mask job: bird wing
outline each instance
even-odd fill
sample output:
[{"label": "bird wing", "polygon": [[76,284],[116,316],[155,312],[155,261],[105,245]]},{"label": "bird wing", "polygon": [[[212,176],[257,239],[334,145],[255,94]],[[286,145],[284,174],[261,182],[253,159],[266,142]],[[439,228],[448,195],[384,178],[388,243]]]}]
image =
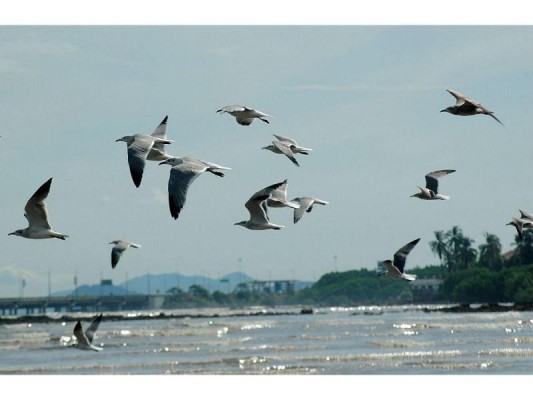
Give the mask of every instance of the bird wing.
[{"label": "bird wing", "polygon": [[460,106],[464,104],[466,101],[471,102],[467,97],[460,93],[456,91],[448,89],[446,89],[456,100],[456,106]]},{"label": "bird wing", "polygon": [[167,139],[166,132],[168,117],[169,116],[165,116],[161,123],[158,126],[154,131],[151,136],[153,136],[162,139]]},{"label": "bird wing", "polygon": [[244,111],[249,110],[245,107],[240,105],[232,105],[228,106],[225,106],[223,107],[219,110],[216,112],[225,112],[229,113],[233,112]]},{"label": "bird wing", "polygon": [[78,320],[77,323],[74,328],[73,333],[75,337],[77,340],[78,344],[88,346],[91,344],[90,343],[85,333],[84,333],[82,328],[81,321]]},{"label": "bird wing", "polygon": [[249,200],[245,204],[245,206],[248,210],[250,214],[250,220],[261,224],[269,222],[268,217],[267,209],[264,203],[270,197],[274,190],[278,188],[286,182],[286,179],[285,181],[274,184],[262,189],[251,196]]},{"label": "bird wing", "polygon": [[426,184],[426,188],[431,190],[432,191],[436,194],[438,193],[438,179],[436,179],[440,177],[456,171],[454,170],[448,169],[450,170],[442,170],[434,171],[429,173],[425,176]]},{"label": "bird wing", "polygon": [[147,156],[153,146],[154,140],[150,139],[150,137],[141,136],[137,136],[133,142],[128,146],[128,161],[132,178],[136,187],[139,187],[141,183],[144,168]]},{"label": "bird wing", "polygon": [[417,239],[412,241],[401,248],[394,254],[394,259],[393,263],[400,272],[403,273],[406,260],[407,257],[409,253],[416,245],[419,242],[420,238]]},{"label": "bird wing", "polygon": [[279,135],[275,135],[274,133],[273,137],[274,136],[280,141],[286,142],[295,145],[297,145],[296,141],[294,139],[287,137],[286,137]]},{"label": "bird wing", "polygon": [[299,166],[299,164],[294,155],[294,154],[290,148],[290,147],[285,144],[281,141],[272,141],[273,145],[277,148],[285,155],[297,166]]},{"label": "bird wing", "polygon": [[308,197],[304,197],[299,199],[298,203],[299,203],[300,207],[296,209],[294,209],[294,213],[293,222],[296,223],[301,219],[305,212],[306,211],[313,205],[314,201],[314,199]]},{"label": "bird wing", "polygon": [[185,203],[188,189],[194,180],[200,175],[207,170],[208,166],[203,163],[190,160],[182,163],[171,168],[168,184],[168,193],[170,213],[174,219],[177,219]]},{"label": "bird wing", "polygon": [[111,255],[111,262],[112,268],[115,268],[118,263],[120,258],[125,250],[129,247],[129,243],[124,241],[120,241],[112,248]]},{"label": "bird wing", "polygon": [[[155,130],[151,135],[152,136],[161,139],[167,139],[166,131],[167,125],[168,116],[165,116],[165,117]],[[164,143],[154,143],[151,150],[158,153],[162,156],[165,155],[164,147]]]},{"label": "bird wing", "polygon": [[533,215],[525,211],[520,209],[519,211],[521,215],[521,218],[524,219],[532,220],[533,222]]},{"label": "bird wing", "polygon": [[248,210],[250,214],[250,221],[256,222],[259,224],[265,224],[269,222],[267,209],[265,204],[266,200],[269,196],[267,193],[263,195],[254,197],[249,199],[245,204],[245,206]]},{"label": "bird wing", "polygon": [[487,114],[488,115],[490,116],[502,125],[504,124],[493,114],[493,112],[488,111]]},{"label": "bird wing", "polygon": [[287,199],[287,185],[288,187],[287,179],[285,179],[281,184],[272,190],[271,193],[270,198],[276,201],[283,202],[281,203],[286,203]]},{"label": "bird wing", "polygon": [[390,260],[385,260],[387,261],[383,261],[382,263],[385,267],[391,276],[398,277],[402,275],[404,273],[398,269]]},{"label": "bird wing", "polygon": [[30,227],[42,227],[46,229],[51,229],[48,219],[48,214],[46,205],[44,201],[47,197],[49,193],[52,180],[51,178],[43,184],[30,198],[27,202],[24,209],[25,211],[25,216],[27,219]]},{"label": "bird wing", "polygon": [[92,344],[95,333],[98,328],[103,316],[102,313],[95,318],[85,332],[85,335],[88,341]]}]

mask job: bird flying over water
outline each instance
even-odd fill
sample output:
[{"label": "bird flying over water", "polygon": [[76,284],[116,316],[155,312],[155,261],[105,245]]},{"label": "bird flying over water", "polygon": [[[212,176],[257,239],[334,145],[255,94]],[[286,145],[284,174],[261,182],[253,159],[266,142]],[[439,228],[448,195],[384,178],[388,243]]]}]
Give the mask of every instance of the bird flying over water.
[{"label": "bird flying over water", "polygon": [[274,141],[273,140],[271,145],[266,146],[261,149],[269,150],[277,154],[283,154],[293,162],[297,167],[299,164],[295,157],[295,154],[300,153],[307,156],[312,149],[302,147],[298,145],[294,139],[289,138],[278,135],[273,135],[278,139]]},{"label": "bird flying over water", "polygon": [[420,192],[412,195],[409,197],[416,197],[425,200],[448,200],[451,196],[442,195],[438,193],[438,178],[454,172],[457,170],[446,169],[448,170],[440,170],[431,172],[425,175],[426,187],[424,188],[417,186],[420,190]]},{"label": "bird flying over water", "polygon": [[204,172],[209,172],[220,177],[225,175],[218,170],[231,170],[231,168],[226,167],[191,157],[171,157],[160,163],[160,165],[167,164],[172,166],[170,173],[168,184],[168,196],[170,213],[173,218],[177,219],[185,204],[188,190],[193,181]]},{"label": "bird flying over water", "polygon": [[286,182],[287,180],[271,185],[253,194],[245,204],[245,206],[249,212],[251,219],[235,223],[234,225],[239,225],[251,230],[263,230],[270,229],[279,230],[285,226],[271,223],[268,216],[267,201],[272,193]]},{"label": "bird flying over water", "polygon": [[116,240],[109,243],[110,244],[114,244],[116,245],[112,248],[111,257],[111,264],[113,269],[115,268],[125,250],[126,250],[130,247],[137,248],[143,247],[139,244],[123,240]]},{"label": "bird flying over water", "polygon": [[100,351],[104,348],[96,346],[92,344],[94,337],[95,333],[98,328],[102,318],[102,314],[101,314],[95,318],[85,332],[83,330],[82,325],[80,320],[78,320],[74,328],[73,333],[78,342],[73,346],[82,350],[89,350]]},{"label": "bird flying over water", "polygon": [[488,115],[495,119],[499,123],[503,125],[501,121],[494,115],[494,112],[490,111],[485,107],[481,103],[471,99],[458,92],[452,90],[446,89],[450,94],[456,98],[456,104],[448,107],[440,111],[443,112],[447,112],[456,115],[464,116],[468,116],[480,114]]},{"label": "bird flying over water", "polygon": [[141,183],[146,160],[149,154],[152,160],[156,160],[164,154],[164,150],[159,147],[156,147],[156,151],[152,152],[153,146],[156,144],[161,146],[165,144],[171,144],[173,141],[150,135],[137,134],[133,135],[125,136],[116,140],[116,142],[123,141],[127,143],[128,161],[132,179],[136,187],[139,187]]},{"label": "bird flying over water", "polygon": [[52,177],[35,192],[27,202],[24,209],[25,211],[25,216],[28,221],[28,227],[24,229],[20,229],[10,233],[7,235],[13,235],[31,239],[38,239],[57,238],[63,240],[70,236],[53,231],[49,222],[47,207],[44,201],[47,197],[49,193],[52,181]]},{"label": "bird flying over water", "polygon": [[260,111],[247,107],[239,105],[233,105],[229,106],[225,106],[215,112],[222,114],[228,113],[236,118],[237,123],[241,125],[247,126],[251,124],[255,118],[257,118],[268,124],[269,122],[267,118],[271,117],[271,116]]},{"label": "bird flying over water", "polygon": [[404,273],[404,268],[408,254],[416,245],[419,242],[420,238],[419,238],[407,244],[398,250],[394,255],[393,261],[389,260],[382,261],[387,270],[379,275],[385,275],[388,277],[395,279],[402,279],[410,281],[414,281],[416,279],[416,275],[408,274]]},{"label": "bird flying over water", "polygon": [[309,213],[312,211],[314,204],[318,204],[325,205],[329,204],[329,201],[326,201],[315,198],[309,197],[298,197],[291,200],[291,202],[298,204],[300,207],[294,210],[293,222],[296,223],[301,219],[305,212]]}]

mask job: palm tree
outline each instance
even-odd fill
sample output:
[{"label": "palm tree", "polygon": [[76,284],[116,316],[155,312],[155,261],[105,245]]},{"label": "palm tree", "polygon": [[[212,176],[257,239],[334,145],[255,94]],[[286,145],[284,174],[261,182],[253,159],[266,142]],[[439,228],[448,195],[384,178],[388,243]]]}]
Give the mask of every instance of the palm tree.
[{"label": "palm tree", "polygon": [[469,238],[465,236],[462,236],[459,242],[457,251],[458,251],[455,255],[457,261],[457,265],[458,269],[466,269],[472,265],[476,261],[477,255],[477,250],[472,247],[474,240]]},{"label": "palm tree", "polygon": [[464,238],[462,231],[458,226],[455,226],[445,234],[446,242],[446,247],[448,251],[448,255],[447,259],[448,263],[448,268],[449,272],[455,271],[459,266],[460,260],[461,246],[463,242]]},{"label": "palm tree", "polygon": [[429,243],[432,253],[436,254],[441,262],[441,265],[444,266],[447,262],[448,257],[449,253],[446,241],[446,233],[443,231],[434,231],[435,240],[430,242]]},{"label": "palm tree", "polygon": [[500,270],[503,264],[503,258],[501,254],[502,246],[499,239],[496,235],[486,232],[485,237],[486,243],[479,245],[479,265],[487,267],[494,270]]},{"label": "palm tree", "polygon": [[515,241],[514,245],[516,246],[516,254],[513,258],[512,262],[513,264],[524,265],[533,263],[533,230],[529,229],[523,230],[523,237],[521,240],[518,235],[515,235]]}]

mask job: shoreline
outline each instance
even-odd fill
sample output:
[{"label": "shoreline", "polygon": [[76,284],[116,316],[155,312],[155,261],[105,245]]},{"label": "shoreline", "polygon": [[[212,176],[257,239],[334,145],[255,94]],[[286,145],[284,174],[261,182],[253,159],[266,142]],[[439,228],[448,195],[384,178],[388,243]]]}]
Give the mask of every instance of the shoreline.
[{"label": "shoreline", "polygon": [[[207,318],[236,317],[297,315],[324,314],[318,308],[339,308],[349,310],[353,308],[360,308],[364,311],[353,312],[352,315],[370,314],[378,315],[383,313],[382,306],[367,306],[327,307],[296,307],[292,310],[279,310],[264,308],[257,310],[248,310],[244,309],[234,310],[222,310],[225,312],[209,311],[213,309],[206,308],[204,312],[198,311],[192,314],[189,309],[184,309],[182,314],[179,309],[146,311],[124,311],[119,313],[113,312],[104,313],[106,320],[112,321],[135,320],[166,319]],[[522,312],[533,311],[533,303],[490,303],[486,304],[463,304],[445,305],[441,304],[434,307],[426,305],[416,309],[416,305],[408,309],[390,310],[389,312],[415,311],[426,312],[464,313],[483,312]],[[79,321],[91,321],[96,313],[82,313],[85,315],[62,314],[58,316],[46,314],[12,316],[0,316],[0,324],[39,323],[74,322]]]}]

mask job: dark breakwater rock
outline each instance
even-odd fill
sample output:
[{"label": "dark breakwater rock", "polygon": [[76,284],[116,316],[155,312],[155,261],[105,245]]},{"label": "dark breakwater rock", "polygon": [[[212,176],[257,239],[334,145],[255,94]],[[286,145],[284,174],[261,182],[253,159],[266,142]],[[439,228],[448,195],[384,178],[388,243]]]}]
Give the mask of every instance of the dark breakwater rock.
[{"label": "dark breakwater rock", "polygon": [[[240,312],[224,314],[222,315],[217,313],[209,314],[179,314],[159,312],[145,312],[122,314],[104,313],[104,318],[108,321],[137,320],[171,319],[200,318],[238,317],[263,316],[297,315],[301,312],[279,311],[270,311],[262,310],[260,311]],[[0,324],[18,324],[70,322],[75,322],[79,320],[84,321],[92,321],[98,313],[94,313],[94,315],[86,316],[63,315],[54,317],[46,315],[29,315],[5,317],[0,317]]]},{"label": "dark breakwater rock", "polygon": [[440,308],[441,309],[431,309],[427,308],[423,311],[430,312],[436,312],[434,311],[443,312],[465,313],[480,312],[499,312],[516,311],[518,312],[533,311],[533,303],[527,302],[523,303],[498,303],[476,304],[463,304]]}]

